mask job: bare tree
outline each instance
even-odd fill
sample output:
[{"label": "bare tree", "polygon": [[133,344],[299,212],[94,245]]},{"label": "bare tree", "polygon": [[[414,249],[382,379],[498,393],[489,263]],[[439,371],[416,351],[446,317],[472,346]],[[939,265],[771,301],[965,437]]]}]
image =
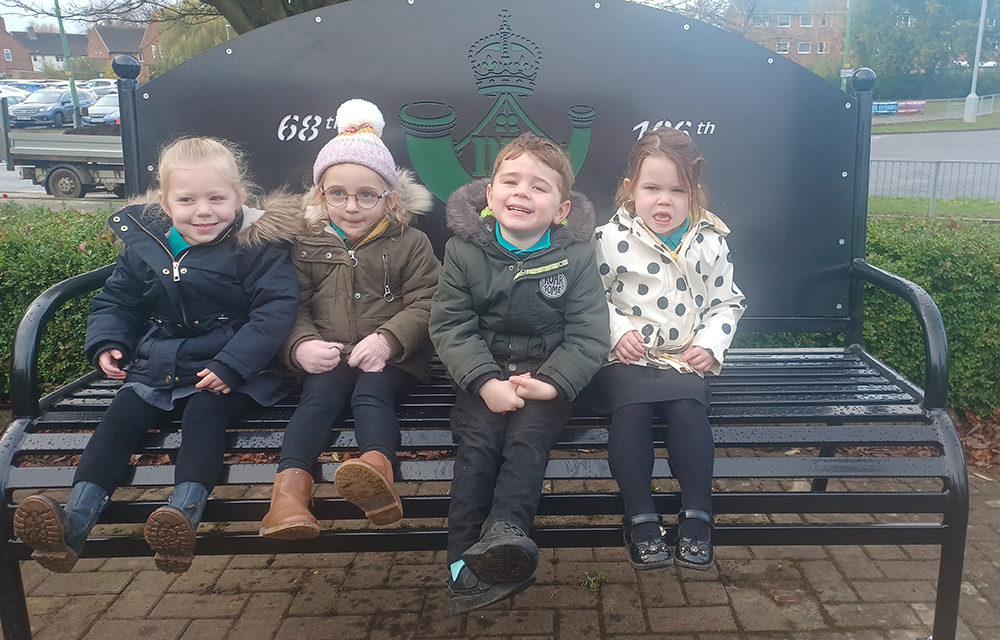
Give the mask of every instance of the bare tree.
[{"label": "bare tree", "polygon": [[[144,24],[152,21],[169,22],[184,18],[198,20],[208,20],[222,15],[236,32],[243,33],[272,22],[318,8],[347,0],[217,0],[172,2],[168,0],[70,0],[60,5],[63,19],[93,23],[123,23]],[[0,0],[0,5],[41,17],[55,17],[54,6],[47,0]]]}]

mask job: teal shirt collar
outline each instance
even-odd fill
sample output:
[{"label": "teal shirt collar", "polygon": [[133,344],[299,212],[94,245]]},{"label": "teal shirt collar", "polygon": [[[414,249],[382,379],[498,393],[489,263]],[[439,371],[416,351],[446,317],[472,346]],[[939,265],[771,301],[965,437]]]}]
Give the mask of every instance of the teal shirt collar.
[{"label": "teal shirt collar", "polygon": [[495,225],[495,237],[500,246],[516,255],[522,255],[549,248],[551,245],[551,230],[547,229],[542,237],[532,246],[527,249],[520,249],[508,242],[502,237],[499,224]]},{"label": "teal shirt collar", "polygon": [[657,234],[657,237],[662,241],[673,251],[675,251],[679,245],[682,239],[684,234],[689,228],[689,220],[686,219],[682,225],[674,232],[672,234],[666,235]]},{"label": "teal shirt collar", "polygon": [[179,231],[175,227],[171,227],[170,231],[167,238],[170,251],[173,257],[177,257],[182,252],[191,246],[181,235]]}]

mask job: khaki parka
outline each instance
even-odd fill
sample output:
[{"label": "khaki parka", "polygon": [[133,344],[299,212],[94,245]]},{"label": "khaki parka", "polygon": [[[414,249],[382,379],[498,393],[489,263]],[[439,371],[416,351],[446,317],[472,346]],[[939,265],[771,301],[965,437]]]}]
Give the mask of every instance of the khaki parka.
[{"label": "khaki parka", "polygon": [[432,353],[427,327],[432,296],[436,288],[440,266],[428,238],[422,231],[384,218],[361,240],[350,247],[327,224],[307,232],[296,239],[292,252],[292,260],[297,270],[300,292],[298,316],[294,327],[281,352],[283,360],[293,371],[303,372],[294,357],[295,349],[301,342],[314,339],[344,343],[343,355],[347,356],[361,339],[375,332],[385,337],[391,348],[390,363],[424,381],[428,380],[427,363]]}]

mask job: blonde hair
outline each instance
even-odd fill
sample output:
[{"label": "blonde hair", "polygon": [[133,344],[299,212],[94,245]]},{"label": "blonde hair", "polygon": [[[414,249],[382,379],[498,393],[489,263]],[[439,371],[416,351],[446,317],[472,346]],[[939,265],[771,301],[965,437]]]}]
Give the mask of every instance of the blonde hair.
[{"label": "blonde hair", "polygon": [[182,137],[174,140],[161,149],[158,163],[156,196],[165,196],[169,188],[169,179],[173,171],[180,168],[186,168],[203,161],[211,161],[225,180],[231,184],[238,194],[249,196],[251,192],[256,193],[257,189],[249,179],[249,172],[243,152],[234,144],[225,140],[207,137]]},{"label": "blonde hair", "polygon": [[702,179],[705,161],[690,135],[681,131],[667,127],[645,133],[632,147],[629,154],[625,178],[630,182],[630,188],[626,188],[623,182],[619,184],[615,199],[615,208],[625,207],[631,200],[631,187],[634,187],[643,162],[649,157],[660,156],[672,161],[675,165],[681,184],[688,193],[690,209],[688,216],[692,222],[697,222],[704,214],[707,204],[707,194],[702,185]]},{"label": "blonde hair", "polygon": [[575,178],[569,158],[565,151],[554,143],[533,133],[529,132],[521,135],[502,148],[496,158],[493,169],[492,177],[495,178],[503,162],[510,159],[514,159],[527,152],[544,165],[556,171],[560,178],[560,196],[562,200],[568,200]]}]

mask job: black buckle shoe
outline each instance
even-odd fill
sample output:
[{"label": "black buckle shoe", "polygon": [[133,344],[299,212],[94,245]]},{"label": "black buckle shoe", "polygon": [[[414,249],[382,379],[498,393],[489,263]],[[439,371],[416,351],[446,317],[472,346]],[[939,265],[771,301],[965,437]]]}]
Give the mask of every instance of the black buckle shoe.
[{"label": "black buckle shoe", "polygon": [[461,570],[457,580],[447,580],[451,605],[451,615],[460,615],[469,611],[496,603],[509,598],[524,590],[536,581],[535,575],[530,575],[526,580],[514,582],[490,583],[480,580],[468,566],[464,566]]},{"label": "black buckle shoe", "polygon": [[678,515],[678,537],[676,545],[676,556],[675,563],[679,566],[697,570],[706,571],[714,567],[714,550],[710,539],[703,540],[696,536],[687,537],[679,535],[685,519],[697,519],[707,522],[710,528],[714,526],[715,521],[712,515],[700,510],[688,509],[681,511]]},{"label": "black buckle shoe", "polygon": [[482,579],[492,583],[519,582],[526,580],[534,573],[538,563],[538,549],[536,543],[519,527],[506,521],[496,521],[486,529],[479,541],[462,554],[462,558],[473,572]]},{"label": "black buckle shoe", "polygon": [[[647,570],[670,566],[674,561],[667,543],[662,538],[663,531],[661,515],[653,513],[644,513],[628,518],[623,518],[623,538],[629,561],[636,569]],[[644,523],[656,523],[659,527],[660,535],[653,539],[641,541],[635,541],[632,536],[633,528],[637,525]]]}]

